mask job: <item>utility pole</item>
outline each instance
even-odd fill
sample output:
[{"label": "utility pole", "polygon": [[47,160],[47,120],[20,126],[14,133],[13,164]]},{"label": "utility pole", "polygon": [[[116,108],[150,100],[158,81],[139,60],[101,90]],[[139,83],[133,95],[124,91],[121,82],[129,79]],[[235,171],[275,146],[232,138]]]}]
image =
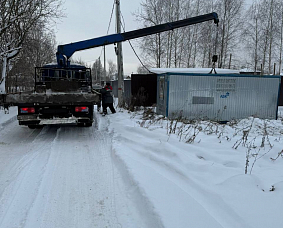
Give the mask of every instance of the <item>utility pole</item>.
[{"label": "utility pole", "polygon": [[100,84],[101,86],[101,77],[100,73],[101,71],[100,67],[101,63],[100,58],[99,56],[98,67],[98,73]]},{"label": "utility pole", "polygon": [[105,45],[104,48],[104,86],[106,83],[106,58]]},{"label": "utility pole", "polygon": [[[123,68],[123,64],[122,47],[122,43],[120,42],[117,43],[117,48],[116,52],[117,56],[118,77],[118,106],[121,107],[123,106],[124,94],[124,87]],[[121,32],[121,24],[120,5],[120,0],[116,0],[116,22],[117,34],[120,34]]]}]

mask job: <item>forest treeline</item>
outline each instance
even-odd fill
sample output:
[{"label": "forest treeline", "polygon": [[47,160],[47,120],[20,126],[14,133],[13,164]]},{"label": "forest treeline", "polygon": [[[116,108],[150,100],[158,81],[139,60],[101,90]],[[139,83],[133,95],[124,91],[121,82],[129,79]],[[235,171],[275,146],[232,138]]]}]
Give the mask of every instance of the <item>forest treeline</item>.
[{"label": "forest treeline", "polygon": [[153,35],[140,39],[139,45],[146,65],[154,67],[212,67],[212,55],[218,55],[217,67],[235,69],[248,68],[254,71],[262,71],[267,74],[277,73],[281,73],[282,65],[283,20],[283,0],[176,0],[144,0],[141,4],[141,9],[136,13],[136,17],[143,27],[147,27],[155,25],[213,12],[218,14],[220,22],[218,28],[212,21],[185,27],[171,31]]}]

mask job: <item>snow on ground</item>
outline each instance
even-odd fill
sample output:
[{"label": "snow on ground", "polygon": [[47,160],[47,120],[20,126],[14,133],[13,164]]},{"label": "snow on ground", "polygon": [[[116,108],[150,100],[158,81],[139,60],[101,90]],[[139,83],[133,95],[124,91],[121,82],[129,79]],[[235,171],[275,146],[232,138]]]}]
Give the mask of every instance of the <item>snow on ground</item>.
[{"label": "snow on ground", "polygon": [[[234,126],[218,125],[218,134],[209,122],[194,124],[195,128],[188,129],[180,124],[176,126],[175,134],[167,134],[170,128],[170,122],[162,121],[141,121],[141,115],[125,117],[125,113],[120,113],[111,119],[111,126],[117,134],[114,134],[113,146],[115,153],[131,174],[142,195],[151,203],[151,209],[162,222],[164,227],[262,227],[283,227],[283,220],[281,213],[283,206],[283,158],[281,154],[274,162],[269,158],[276,158],[282,150],[282,140],[283,126],[281,120],[264,121],[252,118],[243,120]],[[247,151],[250,151],[248,174],[244,175]],[[253,125],[246,141],[239,141],[243,138],[243,131],[247,131],[252,123]],[[184,141],[191,141],[195,134],[196,138],[189,144]],[[269,145],[269,140],[272,145],[272,150]],[[263,147],[260,146],[265,139]],[[171,129],[175,128],[173,123]],[[198,133],[200,128],[204,129]],[[268,133],[264,134],[266,128]],[[259,159],[254,163],[255,158]],[[232,149],[238,145],[237,149]]]},{"label": "snow on ground", "polygon": [[262,120],[252,117],[234,123],[223,125],[202,121],[184,124],[166,120],[157,116],[153,117],[150,112],[141,111],[132,113],[122,110],[104,117],[95,112],[96,123],[90,128],[80,128],[72,125],[62,126],[47,126],[42,129],[31,130],[26,127],[17,125],[15,108],[7,115],[0,113],[0,228],[21,227],[29,228],[50,227],[95,227],[188,228],[219,228],[264,228],[268,227],[277,228],[283,227],[282,211],[283,207],[283,156],[281,152],[283,148],[283,126],[282,121],[283,109],[279,109],[279,120]]}]

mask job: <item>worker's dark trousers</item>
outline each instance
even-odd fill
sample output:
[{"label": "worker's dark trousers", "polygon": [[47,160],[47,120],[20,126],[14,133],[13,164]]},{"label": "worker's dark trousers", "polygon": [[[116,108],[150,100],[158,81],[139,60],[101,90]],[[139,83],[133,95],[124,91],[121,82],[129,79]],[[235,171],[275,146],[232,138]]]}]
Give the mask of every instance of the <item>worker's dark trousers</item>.
[{"label": "worker's dark trousers", "polygon": [[102,104],[103,108],[103,113],[106,114],[107,114],[107,107],[109,107],[112,113],[116,113],[116,112],[113,106],[113,103],[105,103],[107,104]]}]

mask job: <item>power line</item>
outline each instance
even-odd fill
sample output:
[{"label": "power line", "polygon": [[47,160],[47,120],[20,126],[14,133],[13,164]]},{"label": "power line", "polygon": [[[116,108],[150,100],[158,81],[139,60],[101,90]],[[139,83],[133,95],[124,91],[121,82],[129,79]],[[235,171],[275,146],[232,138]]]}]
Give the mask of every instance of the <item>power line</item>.
[{"label": "power line", "polygon": [[[107,35],[108,35],[110,27],[112,20],[113,15],[115,6],[115,0],[113,2],[113,4],[111,14],[108,26],[107,31]],[[99,56],[99,58],[102,56],[103,48],[102,46],[101,52]]]},{"label": "power line", "polygon": [[111,15],[108,27],[107,31],[107,35],[108,35],[110,27],[110,26],[112,19],[115,5],[115,0],[113,3]]},{"label": "power line", "polygon": [[[135,50],[131,42],[130,41],[129,39],[128,41],[134,53],[143,67],[149,72],[151,73],[151,71],[145,66]],[[121,24],[125,33],[125,22],[122,12],[119,13],[121,14],[123,20],[124,26],[121,22]]]}]

